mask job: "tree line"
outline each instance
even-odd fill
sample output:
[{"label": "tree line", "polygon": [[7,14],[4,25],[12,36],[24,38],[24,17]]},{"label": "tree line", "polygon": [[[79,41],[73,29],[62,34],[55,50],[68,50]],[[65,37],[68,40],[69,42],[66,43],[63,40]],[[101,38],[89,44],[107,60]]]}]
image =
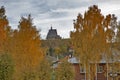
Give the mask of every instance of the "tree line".
[{"label": "tree line", "polygon": [[[118,20],[117,22],[117,16],[116,18],[115,14],[108,14],[104,16],[101,12],[101,8],[100,10],[97,5],[92,5],[94,6],[90,6],[88,9],[83,15],[79,13],[76,20],[73,21],[74,29],[71,33],[70,36],[71,36],[71,40],[74,50],[76,56],[80,61],[83,67],[84,66],[86,69],[86,77],[90,79],[90,80],[94,80],[94,78],[96,75],[96,70],[95,68],[91,68],[94,70],[90,70],[90,63],[93,67],[97,65],[93,63],[99,63],[103,57],[106,62],[107,63],[105,64],[110,63],[111,59],[114,63],[112,64],[114,65],[113,69],[113,73],[114,71],[116,72],[120,70],[120,61],[119,63],[120,57],[119,48],[117,47],[120,47],[120,25]],[[109,74],[104,74],[107,75]],[[115,52],[116,51],[118,52]]]},{"label": "tree line", "polygon": [[[74,73],[73,68],[72,68],[70,63],[67,62],[67,60],[63,60],[62,63],[59,64],[57,69],[53,70],[49,61],[45,59],[46,53],[46,49],[45,49],[41,47],[41,43],[40,32],[36,28],[32,22],[31,14],[26,17],[21,17],[17,29],[12,29],[10,25],[9,27],[9,22],[5,13],[6,12],[4,7],[3,5],[0,9],[0,79],[3,80],[74,80]],[[113,65],[115,69],[113,70],[116,71],[120,70],[119,60],[120,58],[119,53],[114,53],[115,49],[119,51],[120,41],[120,25],[118,21],[117,22],[117,17],[113,14],[109,14],[105,16],[102,14],[100,9],[96,5],[92,5],[88,9],[83,15],[79,13],[76,20],[73,21],[74,30],[70,32],[70,37],[71,43],[73,47],[74,52],[74,56],[75,56],[79,59],[82,64],[82,65],[86,67],[86,75],[89,79],[93,80],[96,71],[93,67],[92,70],[89,69],[90,63],[97,63],[102,59],[103,55],[104,57],[108,64],[111,59],[116,62]],[[59,48],[56,52],[58,54],[59,52]],[[91,65],[94,67],[96,64]],[[92,73],[90,72],[93,71]]]},{"label": "tree line", "polygon": [[[57,79],[58,80],[61,80],[59,76],[60,75],[65,76],[61,74],[62,72],[60,71],[65,69],[61,69],[61,68],[54,71],[51,67],[51,64],[53,64],[44,57],[46,57],[46,53],[44,48],[41,47],[41,39],[39,30],[37,30],[32,21],[33,20],[30,14],[26,17],[21,17],[21,18],[18,25],[17,29],[12,29],[10,25],[9,26],[9,22],[5,13],[6,13],[4,6],[1,6],[0,11],[0,80],[56,80],[56,79],[53,79],[53,73],[55,73],[54,77],[57,76]],[[64,76],[64,80],[67,79],[68,74],[65,78]],[[65,64],[70,65],[68,62],[65,62]],[[64,63],[63,63],[59,65],[64,65]],[[58,72],[59,70],[59,74]]]}]

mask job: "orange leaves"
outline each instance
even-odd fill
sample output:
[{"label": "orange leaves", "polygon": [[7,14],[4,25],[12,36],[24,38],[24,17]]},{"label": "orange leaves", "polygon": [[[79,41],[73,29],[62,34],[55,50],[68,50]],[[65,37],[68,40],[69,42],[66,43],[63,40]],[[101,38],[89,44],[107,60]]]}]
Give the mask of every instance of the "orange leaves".
[{"label": "orange leaves", "polygon": [[17,65],[16,64],[17,68],[25,69],[26,68],[31,68],[29,69],[36,67],[39,63],[41,59],[43,56],[43,50],[44,49],[40,48],[41,43],[39,33],[35,27],[35,26],[32,25],[32,21],[30,20],[32,20],[30,16],[27,17],[29,18],[22,18],[19,25],[19,30],[17,30],[14,32],[12,40],[11,40],[13,48],[11,48],[11,52],[14,57],[15,60]]},{"label": "orange leaves", "polygon": [[5,10],[3,6],[0,8],[0,52],[2,50],[3,51],[6,38],[8,37],[6,37],[7,35],[7,30],[6,30],[8,26],[8,20],[6,18],[5,14]]},{"label": "orange leaves", "polygon": [[[77,18],[78,19],[74,20],[74,26],[75,30],[71,32],[71,39],[75,52],[75,53],[80,60],[81,63],[82,61],[82,64],[89,64],[91,62],[95,62],[95,63],[100,61],[102,55],[107,55],[107,56],[110,54],[106,52],[109,52],[110,48],[109,44],[107,44],[113,42],[115,36],[114,27],[113,29],[114,25],[113,26],[110,24],[115,24],[115,22],[117,20],[113,20],[117,18],[115,18],[115,16],[108,15],[105,17],[101,14],[101,10],[95,5],[94,5],[90,7],[89,6],[88,12],[87,10],[84,14],[84,17],[81,16],[83,15],[78,14]],[[86,67],[88,67],[87,65]]]},{"label": "orange leaves", "polygon": [[60,64],[59,62],[59,64],[55,72],[56,72],[55,75],[56,73],[56,78],[55,76],[56,80],[74,80],[75,76],[74,74],[74,70],[71,64],[66,61],[68,60],[62,60]]},{"label": "orange leaves", "polygon": [[95,5],[94,5],[90,7],[89,7],[88,11],[85,12],[84,16],[83,18],[81,14],[78,15],[76,20],[74,20],[74,25],[75,31],[71,32],[71,39],[76,53],[77,52],[82,58],[82,54],[87,56],[88,54],[88,58],[89,57],[94,55],[97,59],[98,58],[97,56],[102,53],[103,53],[105,49],[102,49],[108,44],[107,41],[108,39],[109,41],[113,39],[114,35],[114,31],[112,29],[108,29],[108,28],[105,30],[106,27],[110,26],[111,19],[112,19],[110,15],[109,15],[104,19],[103,15],[100,13],[100,9]]}]

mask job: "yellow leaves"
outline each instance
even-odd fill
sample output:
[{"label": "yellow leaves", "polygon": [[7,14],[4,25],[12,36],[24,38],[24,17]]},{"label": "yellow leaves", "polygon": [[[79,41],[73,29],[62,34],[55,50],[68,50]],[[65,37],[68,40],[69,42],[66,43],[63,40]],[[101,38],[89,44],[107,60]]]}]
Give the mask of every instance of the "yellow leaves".
[{"label": "yellow leaves", "polygon": [[55,48],[55,52],[58,56],[61,52],[61,49],[58,47]]},{"label": "yellow leaves", "polygon": [[72,65],[65,60],[62,60],[60,64],[59,64],[57,69],[56,70],[56,74],[55,72],[56,76],[56,80],[74,80],[75,77],[74,72]]},{"label": "yellow leaves", "polygon": [[[0,18],[0,51],[3,51],[5,42],[7,37],[7,30],[6,30],[8,26],[8,20],[6,18],[3,17],[5,16],[4,14],[2,18],[2,15]],[[2,12],[0,12],[0,14],[2,14]],[[1,9],[0,8],[0,10],[1,10]]]},{"label": "yellow leaves", "polygon": [[[93,64],[95,63],[91,64],[90,65],[90,75],[93,76],[95,76],[90,78],[93,78],[97,75],[96,74],[96,70],[97,64]],[[92,80],[94,79],[90,79]]]},{"label": "yellow leaves", "polygon": [[38,66],[37,71],[37,75],[39,80],[51,80],[51,74],[52,70],[50,65],[50,61],[49,63],[46,59],[42,59],[40,62],[40,64]]},{"label": "yellow leaves", "polygon": [[[72,43],[76,53],[80,55],[82,57],[80,58],[85,57],[87,57],[83,59],[88,59],[93,60],[95,59],[99,61],[99,56],[106,51],[106,47],[108,50],[107,46],[109,44],[105,41],[110,40],[108,41],[112,40],[112,39],[114,35],[114,31],[111,29],[107,29],[105,32],[105,27],[108,27],[109,26],[111,19],[111,15],[109,15],[104,19],[103,15],[100,12],[100,11],[96,5],[94,5],[88,8],[90,9],[86,12],[85,11],[85,16],[83,18],[78,15],[76,20],[74,22],[75,31],[71,32],[71,37]],[[104,22],[107,24],[109,24],[107,25],[105,25]],[[93,57],[90,57],[91,56]]]},{"label": "yellow leaves", "polygon": [[44,55],[43,50],[44,49],[40,48],[41,43],[39,34],[35,27],[32,25],[31,20],[30,22],[28,18],[24,18],[24,19],[22,18],[19,25],[19,30],[15,31],[12,38],[11,39],[11,44],[12,48],[10,48],[10,50],[12,54],[16,64],[16,70],[18,70],[18,72],[22,70],[23,71],[28,68],[33,69],[38,66],[40,61],[43,57]]},{"label": "yellow leaves", "polygon": [[[85,12],[84,17],[80,17],[80,15],[78,15],[76,20],[74,20],[74,26],[75,30],[70,33],[72,34],[70,34],[73,47],[75,51],[75,55],[77,55],[77,56],[80,60],[81,64],[88,65],[88,64],[92,62],[92,63],[96,63],[100,61],[101,57],[102,55],[103,57],[103,55],[108,57],[111,53],[110,49],[111,45],[110,45],[113,41],[115,37],[115,35],[114,28],[111,28],[114,26],[110,26],[112,27],[110,28],[109,27],[112,21],[112,19],[111,15],[107,15],[106,18],[100,13],[100,9],[95,5],[94,5],[90,7],[89,7],[88,11]],[[86,67],[87,68],[89,66],[86,66]]]}]

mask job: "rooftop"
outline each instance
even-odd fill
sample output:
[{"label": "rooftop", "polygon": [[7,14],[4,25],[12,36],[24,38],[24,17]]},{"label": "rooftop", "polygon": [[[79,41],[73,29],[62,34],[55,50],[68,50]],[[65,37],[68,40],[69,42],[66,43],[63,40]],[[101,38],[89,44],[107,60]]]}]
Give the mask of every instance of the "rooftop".
[{"label": "rooftop", "polygon": [[61,39],[61,37],[57,34],[57,30],[52,28],[52,25],[50,30],[49,28],[49,33],[48,31],[46,39]]}]

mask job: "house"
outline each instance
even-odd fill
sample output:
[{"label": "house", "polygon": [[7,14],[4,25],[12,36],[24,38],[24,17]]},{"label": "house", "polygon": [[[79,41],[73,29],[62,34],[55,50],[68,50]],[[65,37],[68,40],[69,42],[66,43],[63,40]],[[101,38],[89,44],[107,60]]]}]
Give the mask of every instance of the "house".
[{"label": "house", "polygon": [[[91,79],[87,79],[86,74],[86,70],[85,66],[83,66],[77,58],[73,56],[73,54],[74,52],[72,47],[70,47],[71,44],[70,39],[61,39],[61,37],[57,34],[57,30],[52,28],[52,26],[48,33],[46,39],[47,40],[42,40],[42,47],[47,48],[48,48],[48,49],[50,52],[47,52],[49,53],[51,52],[53,54],[50,54],[50,56],[54,56],[54,49],[55,47],[66,46],[68,47],[68,50],[67,50],[69,54],[69,55],[68,54],[64,56],[68,56],[69,56],[68,60],[68,62],[72,64],[75,70],[75,80],[89,80]],[[103,57],[105,56],[103,56],[100,61],[96,63],[92,62],[90,63],[89,68],[91,74],[95,73],[94,79],[92,80],[120,80],[120,72],[118,71],[113,71],[113,64],[114,62],[116,62],[111,59],[112,60],[108,61]],[[118,46],[118,50],[113,49],[115,50],[113,50],[115,55],[113,56],[118,56],[120,52],[120,50]],[[59,61],[55,60],[57,61],[53,62],[53,68],[56,68],[59,63]],[[92,69],[95,69],[95,72],[92,71]],[[114,67],[115,69],[116,67],[116,66]],[[94,64],[94,68],[93,66]],[[120,61],[119,62],[120,64]]]},{"label": "house", "polygon": [[[92,64],[96,65],[95,66],[94,69],[96,69],[94,80],[120,80],[120,73],[118,72],[117,72],[113,74],[112,73],[112,61],[109,61],[107,65],[107,61],[103,58],[104,59],[100,59],[102,60],[98,62],[100,63],[90,63],[89,70],[90,68],[90,74],[94,74],[93,73],[91,70],[91,68],[93,68]],[[81,62],[75,57],[72,57],[68,59],[68,62],[72,64],[73,64],[73,66],[75,70],[75,80],[90,80],[92,79],[87,79],[86,74],[85,66],[81,66],[83,65],[79,63]]]}]

